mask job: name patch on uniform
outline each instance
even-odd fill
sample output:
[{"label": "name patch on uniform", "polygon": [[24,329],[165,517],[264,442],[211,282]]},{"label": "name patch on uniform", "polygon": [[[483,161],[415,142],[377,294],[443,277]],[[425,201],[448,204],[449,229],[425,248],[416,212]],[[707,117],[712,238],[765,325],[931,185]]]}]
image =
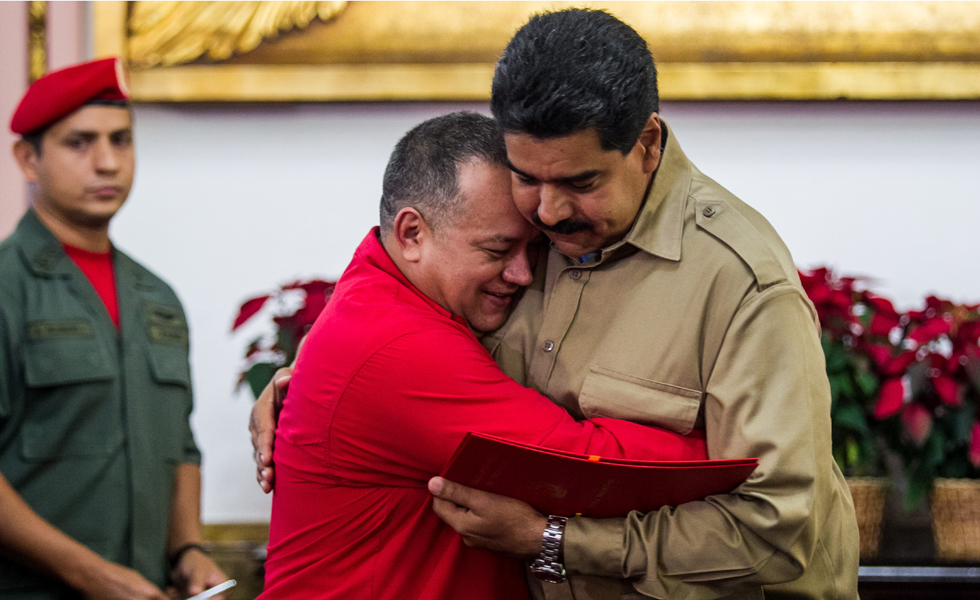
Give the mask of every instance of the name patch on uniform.
[{"label": "name patch on uniform", "polygon": [[91,322],[84,319],[67,319],[65,320],[41,320],[29,322],[27,326],[28,339],[37,340],[56,338],[75,337],[90,337],[94,336],[94,328]]},{"label": "name patch on uniform", "polygon": [[176,308],[149,302],[145,302],[144,311],[150,341],[159,343],[175,345],[186,345],[188,341],[187,329],[184,318]]}]

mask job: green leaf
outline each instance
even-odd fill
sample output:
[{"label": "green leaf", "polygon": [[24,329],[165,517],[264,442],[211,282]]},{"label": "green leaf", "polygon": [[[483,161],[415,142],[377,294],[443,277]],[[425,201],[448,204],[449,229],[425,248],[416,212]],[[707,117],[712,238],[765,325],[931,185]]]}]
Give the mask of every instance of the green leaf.
[{"label": "green leaf", "polygon": [[859,466],[861,461],[860,458],[861,454],[859,445],[853,438],[849,438],[847,446],[847,461],[849,466]]},{"label": "green leaf", "polygon": [[245,375],[247,381],[254,397],[257,399],[263,390],[272,379],[279,366],[268,362],[259,362],[252,365],[248,370]]},{"label": "green leaf", "polygon": [[865,435],[870,433],[864,414],[860,407],[852,404],[848,405],[841,405],[833,416],[833,420],[836,425],[844,427]]},{"label": "green leaf", "polygon": [[937,466],[943,463],[945,456],[945,452],[946,436],[935,426],[925,444],[923,460],[924,464],[930,468]]},{"label": "green leaf", "polygon": [[825,350],[827,364],[826,366],[828,373],[837,373],[846,369],[850,363],[848,353],[840,343],[831,343]]},{"label": "green leaf", "polygon": [[842,472],[846,474],[848,471],[848,467],[845,460],[845,449],[841,447],[835,447],[833,450],[833,454],[835,461]]},{"label": "green leaf", "polygon": [[839,376],[840,380],[839,384],[841,392],[841,394],[849,398],[855,398],[856,395],[854,386],[852,383],[850,376],[845,374]]},{"label": "green leaf", "polygon": [[952,442],[958,445],[969,445],[972,437],[972,431],[973,417],[976,411],[966,402],[962,407],[952,409],[951,421],[952,431]]},{"label": "green leaf", "polygon": [[[294,332],[289,328],[280,328],[277,332],[277,341],[281,349],[287,357],[294,357],[296,350],[296,341]],[[288,361],[287,364],[291,364]]]},{"label": "green leaf", "polygon": [[932,485],[933,479],[933,474],[927,469],[921,466],[911,473],[908,478],[908,488],[905,500],[905,509],[908,513],[914,510],[925,500]]},{"label": "green leaf", "polygon": [[873,375],[866,371],[858,371],[855,375],[855,380],[859,388],[864,395],[870,397],[874,395],[878,391],[879,385],[878,379]]}]

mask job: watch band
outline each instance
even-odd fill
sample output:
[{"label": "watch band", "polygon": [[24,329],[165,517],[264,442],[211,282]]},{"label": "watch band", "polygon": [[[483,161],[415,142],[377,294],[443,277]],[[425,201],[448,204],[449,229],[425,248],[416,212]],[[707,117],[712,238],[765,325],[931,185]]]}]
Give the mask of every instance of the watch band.
[{"label": "watch band", "polygon": [[536,560],[532,563],[530,570],[535,576],[544,581],[554,583],[560,583],[566,580],[566,572],[561,557],[562,541],[566,524],[568,519],[565,517],[550,515],[542,538],[541,550]]}]

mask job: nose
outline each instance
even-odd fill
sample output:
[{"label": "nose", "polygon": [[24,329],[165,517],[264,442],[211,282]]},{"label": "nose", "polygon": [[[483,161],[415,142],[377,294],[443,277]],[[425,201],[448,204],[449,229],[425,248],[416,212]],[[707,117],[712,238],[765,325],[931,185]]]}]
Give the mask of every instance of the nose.
[{"label": "nose", "polygon": [[572,217],[574,213],[566,192],[556,185],[543,184],[540,189],[540,193],[539,204],[537,210],[538,217],[546,225],[552,226],[561,221]]},{"label": "nose", "polygon": [[113,145],[109,139],[104,138],[98,140],[94,145],[93,151],[94,153],[93,158],[96,171],[104,173],[113,173],[119,170],[120,166],[120,158],[117,154],[117,150]]},{"label": "nose", "polygon": [[526,286],[531,284],[533,278],[530,264],[528,256],[528,251],[525,247],[524,251],[517,252],[507,261],[502,277],[506,282],[521,286]]}]

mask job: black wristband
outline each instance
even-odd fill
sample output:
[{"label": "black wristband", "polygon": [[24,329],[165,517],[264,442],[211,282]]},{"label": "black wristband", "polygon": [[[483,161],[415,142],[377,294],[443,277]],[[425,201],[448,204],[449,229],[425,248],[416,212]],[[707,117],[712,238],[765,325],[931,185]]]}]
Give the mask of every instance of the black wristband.
[{"label": "black wristband", "polygon": [[200,543],[187,543],[176,549],[168,558],[168,562],[170,571],[174,570],[184,554],[191,550],[197,550],[207,555],[207,550]]}]

